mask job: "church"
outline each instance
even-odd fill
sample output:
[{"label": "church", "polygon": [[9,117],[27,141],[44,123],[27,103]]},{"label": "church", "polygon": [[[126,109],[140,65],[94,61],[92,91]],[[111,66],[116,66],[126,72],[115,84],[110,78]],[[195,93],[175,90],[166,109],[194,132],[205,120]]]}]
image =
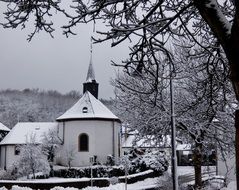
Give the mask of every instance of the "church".
[{"label": "church", "polygon": [[85,83],[83,85],[83,96],[69,109],[63,114],[56,119],[56,122],[18,122],[0,143],[0,166],[2,169],[6,169],[12,166],[19,156],[19,145],[26,144],[29,140],[30,136],[34,135],[36,144],[42,144],[43,135],[51,130],[56,130],[59,138],[61,139],[62,145],[60,150],[54,162],[59,165],[66,166],[68,165],[67,157],[70,151],[72,155],[73,153],[71,167],[89,166],[93,160],[103,164],[106,162],[109,155],[113,156],[117,160],[121,153],[120,128],[121,123],[118,117],[113,114],[102,102],[98,100],[98,89],[99,85],[96,80],[91,59]]}]

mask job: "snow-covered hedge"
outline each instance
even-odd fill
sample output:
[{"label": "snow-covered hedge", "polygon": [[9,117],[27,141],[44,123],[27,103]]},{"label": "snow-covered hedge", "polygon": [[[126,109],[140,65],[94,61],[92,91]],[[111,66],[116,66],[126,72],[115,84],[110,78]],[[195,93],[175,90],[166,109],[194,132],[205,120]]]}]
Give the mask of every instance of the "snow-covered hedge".
[{"label": "snow-covered hedge", "polygon": [[[91,176],[91,169],[90,167],[87,167],[83,168],[73,168],[67,169],[69,168],[55,169],[52,173],[52,175],[55,177],[74,178],[88,177],[89,179]],[[124,175],[124,167],[122,166],[110,166],[100,165],[96,165],[92,167],[92,173],[94,178],[105,177],[121,176]]]},{"label": "snow-covered hedge", "polygon": [[7,170],[0,170],[0,180],[5,180],[5,179],[9,180],[13,180],[17,179],[18,175],[15,173],[13,168],[11,168]]},{"label": "snow-covered hedge", "polygon": [[133,173],[142,172],[151,169],[156,172],[160,174],[161,174],[166,171],[167,171],[169,163],[168,162],[166,158],[164,153],[157,151],[150,151],[138,149],[133,149],[133,150],[129,152],[127,156],[129,161],[129,172]]},{"label": "snow-covered hedge", "polygon": [[[103,165],[96,165],[92,167],[93,175],[93,177],[97,178],[102,177],[106,177],[110,178],[116,176],[124,176],[126,171],[128,175],[129,174],[133,174],[146,171],[147,170],[153,170],[158,176],[163,174],[168,168],[168,162],[165,157],[164,154],[157,151],[152,152],[148,151],[144,151],[139,149],[134,149],[131,151],[125,156],[121,159],[120,163],[121,164],[117,166]],[[69,168],[71,169],[66,168],[56,169],[52,172],[52,176],[58,177],[71,178],[90,177],[91,175],[91,169],[90,167],[86,167],[84,168]]]}]

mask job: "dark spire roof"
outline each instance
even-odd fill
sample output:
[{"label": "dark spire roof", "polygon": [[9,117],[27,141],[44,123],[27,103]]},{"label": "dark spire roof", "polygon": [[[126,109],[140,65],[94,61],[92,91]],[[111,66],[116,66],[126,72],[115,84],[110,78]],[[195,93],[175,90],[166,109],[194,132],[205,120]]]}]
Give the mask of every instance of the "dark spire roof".
[{"label": "dark spire roof", "polygon": [[95,78],[95,74],[92,62],[92,59],[91,59],[88,69],[86,80],[86,82],[91,82],[96,81]]},{"label": "dark spire roof", "polygon": [[90,58],[90,63],[88,69],[86,80],[86,82],[91,82],[96,81],[95,78],[95,74],[92,61],[92,52],[93,50],[92,45],[92,41],[91,43]]},{"label": "dark spire roof", "polygon": [[92,42],[91,45],[91,51],[90,62],[87,74],[86,81],[83,85],[83,93],[87,92],[88,91],[96,98],[98,98],[98,88],[99,84],[96,82],[95,75],[92,62]]}]

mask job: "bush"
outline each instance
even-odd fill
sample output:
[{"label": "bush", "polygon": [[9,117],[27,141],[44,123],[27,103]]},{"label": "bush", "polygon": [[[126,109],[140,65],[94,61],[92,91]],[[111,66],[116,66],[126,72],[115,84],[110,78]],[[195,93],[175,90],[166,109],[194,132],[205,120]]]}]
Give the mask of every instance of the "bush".
[{"label": "bush", "polygon": [[169,163],[168,163],[163,152],[155,151],[146,151],[139,149],[134,149],[130,151],[127,156],[129,161],[127,162],[131,165],[127,166],[129,167],[129,173],[143,172],[144,171],[151,169],[155,172],[159,172],[160,174],[160,176],[163,172],[167,171]]},{"label": "bush", "polygon": [[[152,170],[158,175],[162,175],[168,168],[168,162],[165,158],[164,154],[157,151],[152,152],[148,151],[143,151],[139,149],[135,149],[131,151],[121,160],[121,161],[119,166],[111,166],[112,162],[109,162],[108,165],[98,165],[92,166],[92,170],[93,176],[94,178],[105,177],[111,178],[112,177],[117,176],[116,177],[125,175],[125,167],[127,167],[128,173],[129,174],[133,174],[151,169]],[[91,177],[91,168],[89,167],[85,167],[83,168],[67,168],[63,169],[53,170],[52,175],[53,176],[57,177],[72,178]],[[110,160],[114,160],[111,156]]]},{"label": "bush", "polygon": [[[91,176],[91,169],[90,167],[86,167],[84,168],[67,168],[63,169],[53,170],[53,176],[57,177],[72,178],[77,178],[86,177],[90,178]],[[124,171],[124,167],[110,166],[98,165],[94,165],[96,166],[92,166],[92,173],[94,178],[104,177],[123,176],[125,172]]]},{"label": "bush", "polygon": [[18,177],[15,165],[13,163],[13,166],[9,168],[7,169],[9,170],[0,170],[0,180],[16,180]]}]

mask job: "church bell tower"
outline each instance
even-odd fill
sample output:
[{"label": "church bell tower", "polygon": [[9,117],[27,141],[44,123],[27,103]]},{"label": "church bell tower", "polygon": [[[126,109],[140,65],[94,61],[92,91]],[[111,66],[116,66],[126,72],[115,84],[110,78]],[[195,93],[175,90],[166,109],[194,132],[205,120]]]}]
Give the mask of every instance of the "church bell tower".
[{"label": "church bell tower", "polygon": [[91,49],[91,53],[90,62],[87,75],[86,80],[85,84],[84,82],[83,85],[83,93],[86,93],[84,92],[89,91],[97,100],[98,98],[98,88],[99,84],[97,83],[95,79],[95,75],[92,62],[92,47]]}]

